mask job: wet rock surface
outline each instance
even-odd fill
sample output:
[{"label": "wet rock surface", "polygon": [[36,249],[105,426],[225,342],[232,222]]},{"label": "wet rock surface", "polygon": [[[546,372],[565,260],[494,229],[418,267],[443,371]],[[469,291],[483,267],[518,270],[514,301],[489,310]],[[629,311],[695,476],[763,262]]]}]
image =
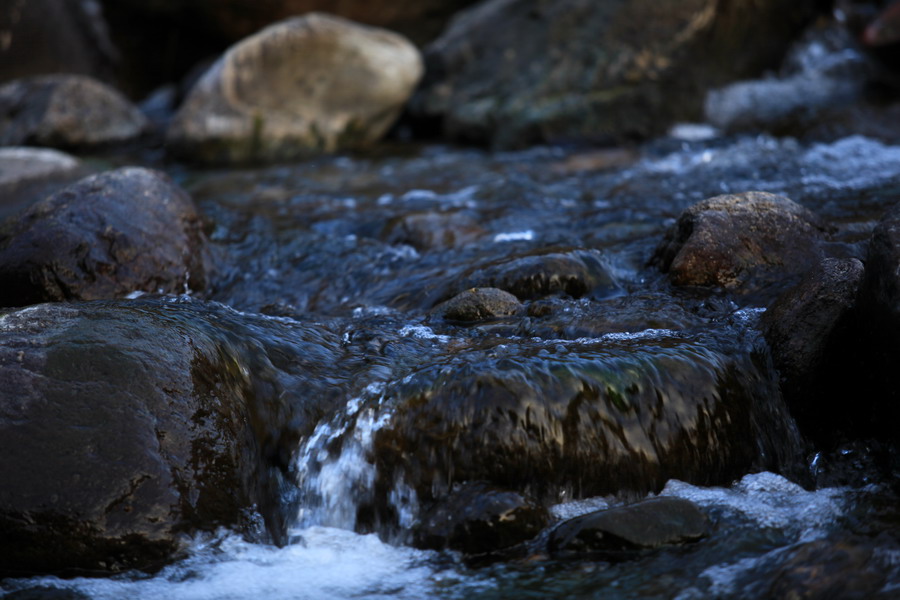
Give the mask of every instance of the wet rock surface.
[{"label": "wet rock surface", "polygon": [[518,493],[499,489],[484,483],[475,482],[464,484],[423,514],[421,521],[414,534],[417,546],[437,549],[450,548],[471,555],[484,555],[506,549],[534,538],[549,522],[549,513],[545,507],[532,501]]},{"label": "wet rock surface", "polygon": [[393,123],[423,73],[418,49],[399,35],[316,12],[277,23],[231,47],[198,81],[181,107],[168,131],[168,145],[180,156],[196,161],[218,163],[287,160],[322,152],[365,147],[380,139]]},{"label": "wet rock surface", "polygon": [[591,513],[570,519],[553,527],[548,535],[547,549],[551,556],[576,556],[594,553],[608,559],[625,558],[642,549],[654,549],[664,545],[692,542],[707,536],[711,525],[706,515],[696,504],[682,498],[660,497],[645,500],[641,502]]},{"label": "wet rock surface", "polygon": [[446,320],[468,322],[480,321],[513,315],[522,310],[523,306],[514,295],[496,288],[472,288],[435,307],[435,313]]},{"label": "wet rock surface", "polygon": [[0,144],[7,146],[31,145],[64,148],[86,148],[125,142],[135,139],[145,131],[148,123],[138,109],[116,90],[91,78],[73,75],[44,75],[12,81],[0,87]]},{"label": "wet rock surface", "polygon": [[122,168],[83,179],[7,220],[0,231],[0,306],[20,306],[44,301],[83,300],[122,297],[136,291],[159,292],[178,292],[204,289],[210,263],[199,216],[189,196],[163,173],[141,168]]},{"label": "wet rock surface", "polygon": [[[707,1],[654,3],[608,2],[601,5],[581,0],[567,0],[547,7],[540,2],[493,0],[459,13],[445,32],[425,51],[430,73],[413,108],[419,118],[435,120],[437,129],[451,138],[511,147],[543,142],[623,139],[657,133],[661,124],[699,116],[703,89],[775,62],[795,31],[812,13],[812,2],[794,3],[788,11],[779,2],[740,2],[726,8]],[[762,31],[767,42],[760,43]]]},{"label": "wet rock surface", "polygon": [[676,225],[669,230],[652,259],[676,286],[699,286],[731,288],[746,293],[773,283],[783,285],[785,280],[805,273],[822,254],[817,243],[823,236],[824,225],[813,213],[785,197],[759,192],[748,192],[741,194],[718,196],[693,205],[681,214]]},{"label": "wet rock surface", "polygon": [[99,572],[157,568],[183,551],[190,533],[228,525],[261,536],[252,507],[273,510],[263,481],[268,477],[260,442],[254,439],[252,393],[240,373],[231,373],[213,340],[188,326],[177,327],[177,309],[168,315],[164,304],[121,306],[99,304],[43,305],[1,314],[0,323],[0,383],[4,390],[0,419],[4,490],[0,494],[0,571],[3,575],[56,572]]}]

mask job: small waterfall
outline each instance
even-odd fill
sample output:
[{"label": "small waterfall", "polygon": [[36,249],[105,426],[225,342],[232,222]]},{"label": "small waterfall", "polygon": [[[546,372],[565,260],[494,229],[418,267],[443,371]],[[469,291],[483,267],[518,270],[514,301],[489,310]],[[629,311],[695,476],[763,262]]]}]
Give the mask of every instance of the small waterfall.
[{"label": "small waterfall", "polygon": [[[375,500],[376,468],[373,455],[373,444],[375,433],[389,422],[392,415],[391,411],[383,406],[384,396],[384,384],[370,384],[360,397],[352,398],[343,410],[331,420],[321,422],[303,445],[295,464],[300,490],[300,504],[295,526],[302,529],[314,526],[325,526],[350,530],[357,529],[358,510],[362,506],[371,506]],[[418,501],[414,490],[406,483],[401,474],[397,474],[387,500],[395,509],[400,527],[406,529],[415,523],[418,512]]]}]

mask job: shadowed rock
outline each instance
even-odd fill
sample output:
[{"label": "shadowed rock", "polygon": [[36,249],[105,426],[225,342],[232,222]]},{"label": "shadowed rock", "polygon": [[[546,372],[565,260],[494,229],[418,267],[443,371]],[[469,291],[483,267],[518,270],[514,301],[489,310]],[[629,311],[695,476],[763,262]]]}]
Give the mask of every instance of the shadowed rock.
[{"label": "shadowed rock", "polygon": [[202,77],[176,115],[167,135],[172,150],[185,158],[206,162],[230,162],[288,160],[320,152],[366,147],[381,138],[395,120],[422,73],[421,59],[416,48],[399,35],[324,14],[315,13],[277,23],[231,47]]},{"label": "shadowed rock", "polygon": [[441,549],[449,548],[473,555],[489,553],[508,548],[535,537],[550,519],[547,510],[518,493],[499,489],[483,482],[465,483],[424,514],[415,532],[416,545],[423,548]]},{"label": "shadowed rock", "polygon": [[863,265],[858,259],[826,259],[816,268],[810,271],[798,285],[781,296],[764,314],[761,323],[766,339],[770,346],[774,363],[779,372],[785,397],[802,426],[808,426],[813,430],[833,430],[838,421],[844,421],[847,417],[843,402],[834,398],[835,392],[843,387],[841,382],[847,378],[839,366],[845,359],[848,351],[853,352],[846,342],[847,330],[863,275]]},{"label": "shadowed rock", "polygon": [[18,306],[46,301],[83,300],[121,297],[135,291],[181,293],[189,289],[205,289],[209,262],[199,216],[189,196],[164,174],[141,168],[123,168],[86,178],[60,191],[7,221],[0,230],[0,306]]}]

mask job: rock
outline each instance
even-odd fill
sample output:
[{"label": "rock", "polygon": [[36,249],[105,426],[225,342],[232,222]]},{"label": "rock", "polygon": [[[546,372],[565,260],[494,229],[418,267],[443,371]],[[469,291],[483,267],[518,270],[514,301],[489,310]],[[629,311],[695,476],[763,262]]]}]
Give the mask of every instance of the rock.
[{"label": "rock", "polygon": [[[423,505],[446,497],[457,483],[482,480],[508,490],[526,490],[539,502],[556,502],[563,491],[568,499],[613,494],[645,494],[659,491],[672,477],[705,486],[726,483],[753,469],[783,470],[792,466],[800,448],[796,430],[779,395],[773,371],[767,371],[765,361],[757,361],[743,341],[733,339],[693,340],[686,333],[544,342],[520,338],[514,345],[504,338],[474,341],[386,386],[373,409],[383,415],[384,425],[375,432],[373,453],[378,479],[375,489],[392,490],[398,480],[410,487]],[[389,506],[386,499],[374,506]]]},{"label": "rock", "polygon": [[20,147],[0,147],[0,221],[22,210],[34,202],[44,198],[65,185],[71,183],[83,175],[80,161],[74,157],[51,149]]},{"label": "rock", "polygon": [[181,156],[202,162],[231,162],[288,160],[319,152],[364,147],[380,139],[393,123],[422,74],[421,58],[415,47],[403,38],[387,31],[364,26],[335,17],[316,13],[275,24],[233,46],[204,74],[176,115],[167,135],[172,151]]},{"label": "rock", "polygon": [[813,13],[814,1],[794,2],[789,10],[775,0],[733,2],[726,6],[711,0],[680,2],[562,0],[551,4],[534,0],[488,0],[458,14],[444,33],[426,49],[427,77],[411,108],[424,129],[432,128],[453,139],[487,143],[500,148],[572,141],[619,141],[661,133],[673,122],[697,120],[700,115],[704,89],[759,71],[775,62],[799,29]]},{"label": "rock", "polygon": [[847,419],[843,405],[843,393],[837,391],[846,387],[846,377],[840,365],[846,361],[848,329],[853,328],[851,321],[864,268],[860,260],[852,259],[825,259],[818,267],[811,270],[796,287],[783,294],[763,315],[761,323],[766,339],[770,346],[774,363],[780,374],[784,396],[801,426],[806,426],[819,437],[833,431]]},{"label": "rock", "polygon": [[416,547],[441,550],[448,548],[472,555],[486,554],[514,546],[535,537],[549,521],[549,514],[547,510],[518,493],[499,489],[481,481],[463,484],[422,516],[415,533]]},{"label": "rock", "polygon": [[0,10],[0,82],[38,75],[57,73],[77,73],[107,81],[111,79],[118,54],[110,40],[101,8],[97,0],[10,0]]},{"label": "rock", "polygon": [[0,229],[0,306],[16,306],[51,301],[123,297],[135,291],[182,293],[190,289],[200,291],[205,288],[210,264],[200,218],[187,194],[162,173],[140,168],[123,168],[86,178],[33,205],[20,215],[7,221]]},{"label": "rock", "polygon": [[[440,34],[452,14],[475,0],[316,0],[258,0],[251,3],[241,0],[103,0],[105,16],[122,58],[117,74],[119,80],[129,91],[130,97],[143,97],[159,86],[181,80],[198,63],[210,56],[218,56],[229,46],[278,21],[312,12],[326,12],[352,21],[393,31],[405,36],[419,46],[432,40]],[[167,52],[159,52],[161,45],[165,46]]]},{"label": "rock", "polygon": [[691,501],[672,497],[658,497],[632,504],[594,512],[567,520],[554,527],[549,536],[547,546],[551,556],[581,555],[594,552],[608,557],[627,557],[629,552],[686,542],[696,541],[708,535],[710,524],[706,514]]},{"label": "rock", "polygon": [[0,87],[0,144],[9,146],[30,145],[82,149],[130,141],[141,135],[147,127],[147,121],[137,108],[114,89],[91,78],[77,75],[46,75],[12,81]]},{"label": "rock", "polygon": [[886,578],[886,570],[873,559],[875,548],[870,541],[843,534],[800,544],[782,557],[773,575],[764,574],[760,579],[774,578],[768,591],[764,596],[774,598],[789,598],[818,599],[839,598],[851,600],[861,600],[878,597]]},{"label": "rock", "polygon": [[454,291],[475,288],[498,288],[514,295],[522,301],[556,294],[565,294],[575,298],[591,295],[600,297],[614,295],[621,290],[613,277],[602,251],[576,249],[571,250],[548,251],[544,250],[537,253],[515,256],[494,261],[469,269],[451,287]]},{"label": "rock", "polygon": [[523,306],[514,295],[496,288],[473,288],[455,296],[449,300],[435,307],[434,313],[446,320],[468,322],[474,322],[493,319],[513,315],[521,311]]},{"label": "rock", "polygon": [[392,220],[386,227],[383,237],[389,244],[408,244],[420,251],[437,250],[462,247],[475,241],[485,234],[485,230],[473,219],[459,212],[441,213],[428,211],[409,213]]},{"label": "rock", "polygon": [[763,192],[747,192],[713,197],[695,204],[683,211],[675,225],[670,228],[651,259],[651,264],[657,264],[675,286],[698,286],[727,288],[744,294],[781,286],[805,273],[823,255],[818,245],[825,230],[813,213],[785,197]]},{"label": "rock", "polygon": [[254,396],[251,384],[234,366],[239,364],[230,349],[194,325],[183,309],[161,303],[42,305],[0,314],[0,454],[0,480],[0,576],[82,572],[113,572],[131,569],[154,569],[181,555],[194,532],[229,526],[259,538],[256,507],[261,511],[272,504],[265,489],[266,468],[262,442],[254,438],[261,398]]}]

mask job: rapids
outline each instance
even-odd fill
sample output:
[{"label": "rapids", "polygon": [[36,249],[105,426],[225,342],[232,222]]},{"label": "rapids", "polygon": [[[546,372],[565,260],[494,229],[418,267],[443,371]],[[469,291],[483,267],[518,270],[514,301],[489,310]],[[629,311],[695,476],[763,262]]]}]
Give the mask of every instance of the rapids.
[{"label": "rapids", "polygon": [[[834,550],[897,519],[895,497],[873,467],[867,447],[848,447],[834,456],[814,456],[782,404],[772,366],[756,327],[765,305],[780,289],[745,295],[673,289],[647,262],[663,232],[686,206],[713,195],[750,190],[777,191],[806,206],[837,227],[830,243],[832,255],[862,258],[874,222],[899,198],[900,148],[859,136],[817,145],[765,136],[692,139],[671,135],[643,146],[627,158],[551,147],[497,154],[439,146],[393,148],[380,155],[340,156],[262,168],[192,170],[180,165],[162,165],[190,192],[204,214],[218,269],[208,298],[144,296],[104,303],[111,310],[138,310],[203,332],[245,377],[294,404],[294,446],[286,448],[281,506],[288,528],[284,547],[247,540],[228,530],[194,538],[189,556],[153,574],[127,573],[104,579],[47,577],[4,580],[0,589],[11,598],[266,598],[287,600],[334,598],[764,598],[803,569],[803,552]],[[691,499],[711,515],[713,534],[696,544],[647,552],[627,562],[535,559],[471,566],[454,552],[412,549],[406,531],[419,520],[422,501],[446,491],[465,468],[478,477],[520,485],[549,503],[558,519],[656,493]],[[533,449],[548,462],[522,473],[478,461],[481,442],[505,457],[502,436],[527,421],[540,440],[554,439],[555,405],[533,401],[526,416],[513,405],[494,422],[497,441],[483,424],[492,416],[464,403],[469,389],[511,389],[519,399],[606,392],[623,414],[661,398],[685,404],[682,412],[736,425],[697,443],[692,485],[679,481],[666,459],[683,420],[634,418],[609,448],[590,438],[587,418],[605,422],[602,406],[585,410],[573,452],[555,460],[542,445]],[[527,314],[474,324],[448,323],[432,314],[433,306],[461,291],[501,280],[522,283],[520,298],[535,294]],[[863,575],[877,599],[900,593],[900,549],[877,541],[847,549],[836,568]],[[594,443],[612,458],[635,452],[665,466],[644,473],[656,491],[602,468],[578,483],[553,479],[566,462]],[[423,423],[421,397],[444,403],[472,434],[434,430],[433,439],[451,441],[405,448],[394,437]],[[690,376],[693,385],[726,390],[727,414],[697,406],[683,387]],[[559,266],[570,279],[523,277],[535,256]],[[823,461],[835,472],[852,463],[854,475],[815,486]],[[751,450],[723,466],[718,459],[735,438]]]}]

